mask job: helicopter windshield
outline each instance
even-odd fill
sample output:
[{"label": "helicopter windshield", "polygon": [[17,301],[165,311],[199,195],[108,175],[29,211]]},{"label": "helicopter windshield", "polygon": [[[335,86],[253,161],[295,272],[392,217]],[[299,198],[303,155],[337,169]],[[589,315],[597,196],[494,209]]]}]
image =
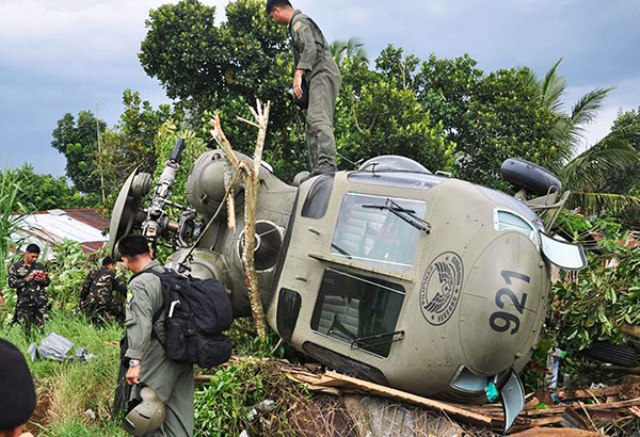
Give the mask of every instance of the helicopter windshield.
[{"label": "helicopter windshield", "polygon": [[394,271],[407,271],[413,267],[420,232],[429,229],[423,218],[426,212],[426,204],[421,201],[351,193],[347,193],[343,199],[330,251],[333,255]]}]

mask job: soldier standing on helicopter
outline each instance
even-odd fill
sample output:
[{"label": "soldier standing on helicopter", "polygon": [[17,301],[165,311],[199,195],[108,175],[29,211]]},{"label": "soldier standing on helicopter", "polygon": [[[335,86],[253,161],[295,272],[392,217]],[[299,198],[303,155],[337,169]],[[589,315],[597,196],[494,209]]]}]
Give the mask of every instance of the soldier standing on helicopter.
[{"label": "soldier standing on helicopter", "polygon": [[9,268],[8,283],[9,287],[15,289],[17,296],[17,302],[13,319],[12,324],[21,322],[25,331],[25,335],[30,336],[33,325],[43,331],[46,316],[49,309],[48,297],[46,289],[50,282],[47,269],[43,264],[37,262],[40,254],[40,248],[35,244],[29,244],[26,249],[22,260],[15,263]]},{"label": "soldier standing on helicopter", "polygon": [[[91,271],[85,279],[80,294],[80,308],[84,310],[94,324],[99,324],[104,321],[108,321],[115,320],[121,323],[124,322],[124,313],[123,304],[127,291],[127,286],[116,278],[115,272],[116,262],[108,256],[103,259],[101,268]],[[123,299],[118,299],[117,296],[123,297]],[[118,295],[114,296],[114,291]]]},{"label": "soldier standing on helicopter", "polygon": [[[266,4],[266,12],[277,24],[286,25],[291,38],[295,64],[295,69],[292,88],[296,104],[306,111],[306,137],[312,176],[322,174],[333,174],[336,170],[336,147],[333,129],[336,101],[341,85],[341,73],[330,51],[330,47],[317,24],[307,16],[294,9],[288,0],[268,0]],[[308,91],[305,100],[305,86]]]}]

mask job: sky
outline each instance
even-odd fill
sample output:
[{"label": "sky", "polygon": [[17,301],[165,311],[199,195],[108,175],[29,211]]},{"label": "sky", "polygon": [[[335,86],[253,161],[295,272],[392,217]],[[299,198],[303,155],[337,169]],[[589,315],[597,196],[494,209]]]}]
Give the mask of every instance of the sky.
[{"label": "sky", "polygon": [[[614,87],[596,120],[586,131],[585,146],[591,145],[607,134],[618,112],[640,108],[640,0],[405,0],[393,2],[386,0],[292,0],[292,4],[316,20],[329,41],[357,37],[363,40],[370,59],[375,58],[389,43],[425,60],[431,53],[440,58],[452,58],[468,53],[486,73],[504,68],[528,66],[541,78],[562,57],[559,73],[566,78],[569,87],[565,96],[566,111],[583,95],[594,88]],[[51,147],[52,132],[65,113],[75,114],[88,109],[113,127],[123,109],[121,101],[123,91],[129,87],[155,106],[169,101],[157,80],[148,77],[140,65],[137,55],[146,33],[145,23],[150,11],[170,1],[158,0],[0,0],[0,169],[20,167],[25,162],[31,163],[37,172],[64,176],[66,162],[65,157]],[[217,6],[216,19],[222,21],[228,0],[200,0],[204,4]]]}]

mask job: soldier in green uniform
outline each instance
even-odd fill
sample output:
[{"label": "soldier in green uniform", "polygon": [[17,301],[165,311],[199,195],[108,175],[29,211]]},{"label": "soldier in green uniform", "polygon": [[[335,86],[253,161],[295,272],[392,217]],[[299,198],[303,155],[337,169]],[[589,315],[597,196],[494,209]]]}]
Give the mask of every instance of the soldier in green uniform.
[{"label": "soldier in green uniform", "polygon": [[24,329],[25,335],[30,336],[32,328],[34,325],[42,331],[49,308],[48,296],[45,288],[50,284],[47,268],[42,264],[37,262],[40,254],[40,248],[34,244],[29,244],[26,249],[22,260],[15,263],[9,268],[8,283],[9,287],[16,290],[17,298],[17,302],[13,319],[12,324],[21,322]]},{"label": "soldier in green uniform", "polygon": [[287,25],[292,42],[295,65],[293,84],[293,92],[296,99],[303,99],[303,80],[308,86],[308,108],[306,112],[306,136],[312,175],[334,173],[336,169],[336,148],[333,130],[333,123],[337,96],[341,85],[341,74],[331,54],[329,45],[316,23],[298,10],[294,10],[289,0],[267,0],[266,12],[278,24]]},{"label": "soldier in green uniform", "polygon": [[194,396],[193,365],[177,363],[167,358],[162,345],[164,341],[164,331],[163,294],[160,279],[149,270],[163,272],[163,267],[157,260],[153,260],[146,238],[140,235],[127,235],[118,242],[118,249],[125,264],[134,274],[130,280],[126,308],[126,317],[125,324],[127,331],[128,348],[124,356],[129,359],[129,367],[126,374],[126,380],[131,385],[143,383],[152,388],[166,407],[166,416],[162,428],[165,434],[159,429],[150,435],[157,436],[173,436],[184,437],[193,435],[193,400]]},{"label": "soldier in green uniform", "polygon": [[[80,293],[80,308],[84,310],[94,324],[99,324],[105,321],[110,321],[115,320],[121,323],[124,323],[124,312],[118,297],[122,295],[126,295],[127,289],[126,285],[117,279],[115,273],[116,263],[112,258],[107,256],[103,259],[101,268],[93,270],[86,277]],[[118,295],[114,297],[114,291]]]}]

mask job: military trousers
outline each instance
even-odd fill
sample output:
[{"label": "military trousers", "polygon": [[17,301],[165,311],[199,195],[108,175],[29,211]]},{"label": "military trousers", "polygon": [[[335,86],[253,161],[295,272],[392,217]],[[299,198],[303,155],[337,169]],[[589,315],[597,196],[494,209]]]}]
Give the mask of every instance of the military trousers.
[{"label": "military trousers", "polygon": [[163,348],[156,338],[152,338],[146,355],[142,363],[140,378],[141,382],[154,389],[166,407],[165,418],[162,428],[149,435],[156,437],[164,436],[171,437],[193,437],[194,417],[194,392],[193,365],[177,363],[167,358]]},{"label": "military trousers", "polygon": [[311,170],[317,170],[321,164],[336,165],[336,147],[333,129],[336,102],[341,84],[340,76],[332,74],[319,74],[309,79],[309,104],[306,113],[306,137]]}]

